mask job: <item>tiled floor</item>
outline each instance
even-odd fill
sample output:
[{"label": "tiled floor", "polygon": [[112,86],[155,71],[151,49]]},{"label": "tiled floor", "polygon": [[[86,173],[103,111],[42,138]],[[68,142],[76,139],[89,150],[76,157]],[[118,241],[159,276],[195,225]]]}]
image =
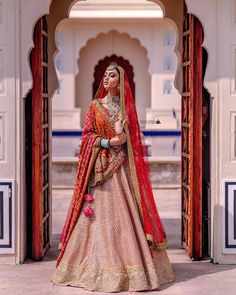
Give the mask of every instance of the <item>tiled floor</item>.
[{"label": "tiled floor", "polygon": [[[155,190],[155,197],[161,216],[166,228],[169,239],[169,248],[168,252],[176,275],[176,281],[172,284],[163,286],[160,291],[146,292],[138,292],[132,294],[188,295],[236,295],[236,266],[228,266],[214,265],[208,261],[194,262],[190,260],[180,245],[180,190]],[[102,293],[86,291],[78,288],[53,286],[50,282],[55,266],[55,261],[57,254],[56,245],[54,245],[48,252],[43,262],[36,262],[28,261],[22,265],[0,265],[0,295],[42,295],[51,294],[55,295],[92,294],[102,294]],[[65,209],[71,196],[71,191],[57,191],[52,195],[54,196],[53,209],[53,218],[54,224],[53,229],[54,237],[57,237],[65,218],[66,211]],[[130,294],[128,291],[121,294]]]}]

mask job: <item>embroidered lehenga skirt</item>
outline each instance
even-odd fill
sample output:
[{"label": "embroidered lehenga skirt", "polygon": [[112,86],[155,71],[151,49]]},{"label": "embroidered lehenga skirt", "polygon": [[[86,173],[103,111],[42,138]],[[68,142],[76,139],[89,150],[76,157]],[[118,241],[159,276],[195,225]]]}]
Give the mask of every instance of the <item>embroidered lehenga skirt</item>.
[{"label": "embroidered lehenga skirt", "polygon": [[172,282],[174,278],[173,272],[167,255],[166,250],[154,251],[152,257],[143,230],[131,185],[130,172],[126,161],[114,175],[103,184],[94,188],[93,194],[94,200],[92,207],[94,214],[90,219],[81,213],[71,236],[61,261],[59,265],[55,271],[53,281],[57,284],[74,286],[94,291],[109,292],[150,290],[159,288],[161,284]]}]

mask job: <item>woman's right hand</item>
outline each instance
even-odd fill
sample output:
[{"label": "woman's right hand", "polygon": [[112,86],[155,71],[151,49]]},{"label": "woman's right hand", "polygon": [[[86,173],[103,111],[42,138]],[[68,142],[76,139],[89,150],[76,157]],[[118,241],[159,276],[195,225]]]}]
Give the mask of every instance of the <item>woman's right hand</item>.
[{"label": "woman's right hand", "polygon": [[110,146],[116,146],[124,144],[127,140],[127,135],[125,133],[121,133],[123,134],[117,135],[114,137],[110,139]]}]

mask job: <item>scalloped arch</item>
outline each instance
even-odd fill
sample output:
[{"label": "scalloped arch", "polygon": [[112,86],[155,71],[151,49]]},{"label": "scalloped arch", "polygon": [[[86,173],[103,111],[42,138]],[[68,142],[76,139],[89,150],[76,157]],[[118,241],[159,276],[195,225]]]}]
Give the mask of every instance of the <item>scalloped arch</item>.
[{"label": "scalloped arch", "polygon": [[[58,81],[54,64],[54,60],[55,56],[58,51],[57,47],[55,43],[55,32],[58,24],[64,19],[68,18],[70,10],[75,3],[83,0],[48,0],[49,13],[48,18],[49,32],[48,32],[50,40],[54,40],[49,45],[49,95],[52,97],[58,85]],[[181,33],[182,23],[182,13],[180,12],[173,14],[172,10],[181,7],[179,4],[183,2],[183,0],[176,0],[171,4],[169,3],[173,1],[165,0],[147,0],[153,2],[159,5],[162,9],[165,17],[171,20],[175,24],[177,33],[179,28]],[[27,83],[23,83],[23,97],[27,93],[32,86],[32,77],[31,73],[30,64],[28,58],[30,51],[33,47],[33,33],[31,30],[30,45],[28,48],[27,61],[27,68],[23,69],[26,74],[26,79]],[[177,42],[178,44],[175,51],[179,60],[178,64],[181,65],[181,42]],[[48,11],[45,7],[38,12],[38,17],[48,13]],[[28,4],[28,10],[33,8],[35,5],[37,8],[36,0],[33,0],[29,6]],[[177,81],[175,84],[177,89],[181,89],[181,84]],[[176,77],[180,77],[179,73],[178,71]],[[34,28],[33,23],[31,29],[32,31]],[[150,61],[150,56],[148,52],[148,57]],[[141,46],[145,48],[144,44]],[[181,9],[177,9],[178,12]],[[36,18],[34,18],[34,24]],[[46,5],[44,2],[44,6]]]},{"label": "scalloped arch", "polygon": [[87,46],[91,45],[89,44],[99,39],[100,38],[105,36],[109,34],[109,33],[113,33],[113,32],[118,34],[119,35],[127,36],[129,39],[134,41],[137,42],[140,47],[144,50],[148,61],[149,67],[149,75],[150,73],[150,59],[149,54],[150,54],[148,50],[145,45],[143,45],[139,39],[130,35],[129,33],[125,32],[115,29],[110,29],[110,28],[103,32],[100,32],[94,35],[94,37],[89,38],[80,49],[79,51],[78,58],[78,60],[81,54],[82,54],[83,50],[85,50]]},{"label": "scalloped arch", "polygon": [[[43,1],[33,0],[29,3],[25,0],[22,0],[22,19],[25,17],[28,21],[22,34],[22,37],[25,41],[22,47],[22,84],[23,98],[32,86],[32,77],[29,59],[30,52],[34,46],[33,41],[33,32],[35,21],[38,18],[43,15],[48,14],[49,32],[49,39],[53,40],[49,46],[49,95],[52,96],[57,88],[58,82],[55,68],[54,67],[54,57],[58,50],[55,43],[55,32],[58,24],[64,19],[69,18],[69,13],[73,5],[78,2],[83,0],[47,0]],[[182,49],[182,44],[179,37],[182,33],[183,8],[184,0],[146,0],[155,3],[160,6],[163,11],[164,18],[170,20],[174,25],[176,29],[177,39],[175,50],[178,60],[178,66],[175,79],[175,86],[181,93],[182,83],[182,71],[181,67]],[[202,28],[206,28],[206,26],[210,20],[208,19],[202,19],[200,8],[194,1],[186,0],[187,5],[189,5],[188,11],[197,16],[201,22],[207,24]],[[208,51],[207,43],[209,39],[209,33],[208,31],[203,45],[206,51]],[[208,9],[210,4],[206,1],[200,0]],[[146,47],[143,43],[142,46]],[[206,71],[206,77],[208,72]],[[149,53],[148,58],[150,59]]]},{"label": "scalloped arch", "polygon": [[[86,106],[87,97],[92,97],[93,87],[86,89],[83,88],[84,83],[88,83],[92,86],[95,82],[93,77],[94,73],[94,69],[98,61],[108,56],[109,57],[113,55],[122,56],[122,58],[128,60],[129,62],[134,68],[136,72],[135,76],[133,80],[135,85],[136,101],[140,103],[140,105],[145,105],[145,107],[151,107],[151,77],[148,71],[149,61],[147,57],[147,52],[145,48],[141,46],[140,42],[136,38],[132,38],[129,34],[116,30],[112,30],[108,29],[107,33],[101,32],[94,34],[95,37],[89,39],[80,50],[76,49],[76,57],[77,61],[76,68],[76,73],[79,65],[79,70],[76,76],[76,97],[80,99],[76,99],[76,106],[79,107],[85,108]],[[142,99],[145,94],[143,89],[146,89],[146,95],[149,97],[146,101],[146,106]],[[144,112],[140,110],[140,116]],[[95,49],[99,47],[99,51]],[[101,81],[101,77],[97,81]],[[141,84],[143,80],[143,87]],[[121,49],[119,45],[122,45]],[[87,75],[84,75],[85,71]]]}]

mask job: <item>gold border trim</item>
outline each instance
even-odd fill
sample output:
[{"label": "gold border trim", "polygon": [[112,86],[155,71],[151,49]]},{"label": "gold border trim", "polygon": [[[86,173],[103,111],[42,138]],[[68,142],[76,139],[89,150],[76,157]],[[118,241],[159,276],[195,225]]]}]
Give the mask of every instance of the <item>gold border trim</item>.
[{"label": "gold border trim", "polygon": [[150,249],[155,251],[162,250],[166,249],[167,247],[167,241],[163,242],[164,243],[154,244],[153,240],[153,236],[150,234],[146,234],[146,238],[148,242],[148,244]]},{"label": "gold border trim", "polygon": [[100,111],[102,115],[106,118],[113,131],[115,132],[115,127],[114,120],[111,120],[111,118],[108,114],[104,109],[104,106],[103,108],[101,101],[100,103],[99,99],[95,99],[94,102],[95,106],[97,107],[98,111]]},{"label": "gold border trim", "polygon": [[[142,224],[143,224],[143,214],[141,208],[141,200],[139,187],[137,177],[137,173],[134,161],[134,159],[130,135],[127,123],[124,125],[124,129],[127,136],[127,146],[129,163],[131,175],[132,183],[133,181],[133,186],[138,205],[140,215]],[[124,83],[124,72],[123,68],[119,67],[120,73],[120,88],[121,90],[120,94],[121,106],[121,116],[123,120],[125,117],[125,102]]]}]

